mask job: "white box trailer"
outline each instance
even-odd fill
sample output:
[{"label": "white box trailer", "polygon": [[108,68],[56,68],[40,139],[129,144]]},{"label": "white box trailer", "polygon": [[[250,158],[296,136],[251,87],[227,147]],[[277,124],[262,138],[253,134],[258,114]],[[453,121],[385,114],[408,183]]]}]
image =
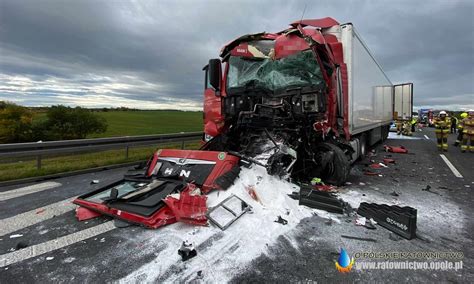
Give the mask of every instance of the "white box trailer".
[{"label": "white box trailer", "polygon": [[349,130],[352,136],[367,134],[368,141],[371,145],[380,140],[386,132],[394,116],[411,117],[413,96],[412,92],[413,88],[413,83],[394,85],[385,73],[351,23],[347,23],[339,26],[333,27],[325,31],[336,36],[343,46],[343,51],[344,61],[347,65],[348,81],[348,100]]},{"label": "white box trailer", "polygon": [[394,85],[394,91],[393,114],[393,118],[396,120],[409,120],[412,118],[413,108],[413,83],[408,83],[404,84]]}]

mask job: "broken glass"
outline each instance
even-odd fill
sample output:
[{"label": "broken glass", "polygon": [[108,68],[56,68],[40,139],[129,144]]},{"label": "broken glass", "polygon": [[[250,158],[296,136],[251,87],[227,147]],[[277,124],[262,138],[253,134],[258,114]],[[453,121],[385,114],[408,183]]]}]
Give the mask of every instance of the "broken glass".
[{"label": "broken glass", "polygon": [[284,90],[290,88],[302,87],[319,85],[324,82],[322,74],[318,64],[311,50],[307,50],[276,60],[265,58],[245,57],[231,56],[229,60],[229,68],[227,81],[228,83],[228,90],[232,91],[233,88],[245,87],[250,88],[250,87],[261,88],[274,92]]}]

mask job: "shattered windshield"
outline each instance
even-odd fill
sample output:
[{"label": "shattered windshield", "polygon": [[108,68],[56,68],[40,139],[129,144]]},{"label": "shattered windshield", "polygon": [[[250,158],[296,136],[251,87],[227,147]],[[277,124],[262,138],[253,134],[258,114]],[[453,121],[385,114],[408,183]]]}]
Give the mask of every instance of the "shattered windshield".
[{"label": "shattered windshield", "polygon": [[248,87],[262,88],[272,92],[281,91],[290,88],[319,85],[323,83],[323,76],[311,50],[307,50],[276,60],[269,58],[263,58],[231,56],[229,59],[229,68],[227,80],[227,90],[231,92],[233,88]]}]

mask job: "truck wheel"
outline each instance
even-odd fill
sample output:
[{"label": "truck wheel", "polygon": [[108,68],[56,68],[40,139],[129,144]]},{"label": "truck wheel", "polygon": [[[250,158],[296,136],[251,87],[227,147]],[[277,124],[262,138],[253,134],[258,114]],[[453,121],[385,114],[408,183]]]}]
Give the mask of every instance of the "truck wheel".
[{"label": "truck wheel", "polygon": [[342,149],[335,145],[330,143],[322,143],[317,145],[317,152],[321,154],[321,155],[325,161],[322,166],[324,167],[321,171],[321,178],[327,183],[339,186],[339,185],[343,185],[346,181],[350,171],[350,165],[349,160],[346,156]]}]

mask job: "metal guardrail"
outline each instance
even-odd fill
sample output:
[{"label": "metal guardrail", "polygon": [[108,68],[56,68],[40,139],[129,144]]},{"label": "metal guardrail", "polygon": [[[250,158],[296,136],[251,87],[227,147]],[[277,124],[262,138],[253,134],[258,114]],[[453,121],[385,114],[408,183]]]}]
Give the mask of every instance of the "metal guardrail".
[{"label": "metal guardrail", "polygon": [[0,158],[32,157],[36,157],[37,163],[37,168],[41,169],[41,161],[43,156],[71,153],[75,153],[99,151],[124,148],[125,150],[125,157],[128,158],[129,148],[135,146],[157,145],[171,143],[180,143],[183,150],[186,142],[196,141],[203,136],[202,132],[185,132],[179,133],[155,135],[130,136],[106,138],[53,141],[39,142],[21,143],[5,144],[0,144]]}]

